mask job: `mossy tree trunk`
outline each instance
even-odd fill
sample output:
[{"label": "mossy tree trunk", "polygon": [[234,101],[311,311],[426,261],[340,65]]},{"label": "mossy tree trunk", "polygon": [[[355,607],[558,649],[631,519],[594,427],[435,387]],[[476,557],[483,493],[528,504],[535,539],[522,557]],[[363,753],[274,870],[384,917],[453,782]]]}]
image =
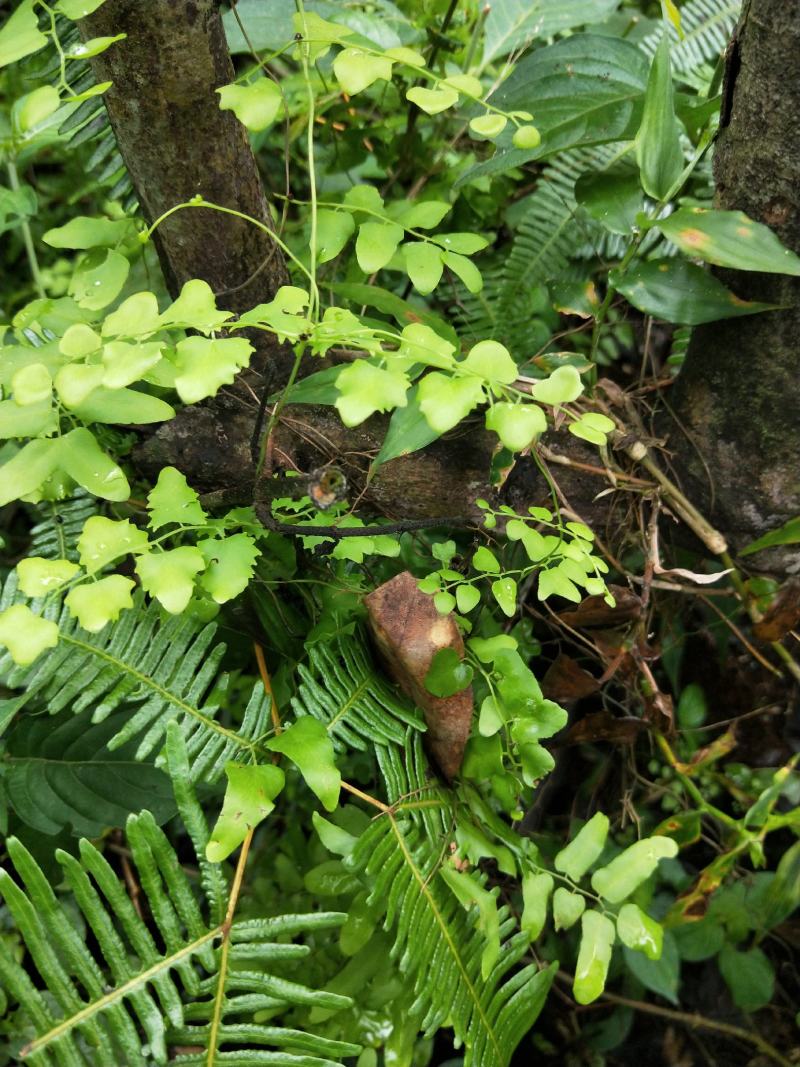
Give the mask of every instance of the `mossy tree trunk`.
[{"label": "mossy tree trunk", "polygon": [[[743,298],[781,305],[785,310],[711,324],[696,330],[674,394],[675,412],[692,441],[675,428],[669,436],[688,496],[709,514],[737,548],[800,514],[800,279],[780,275],[719,271],[721,277]],[[800,0],[748,0],[729,52],[720,132],[713,161],[719,208],[740,210],[771,227],[788,247],[800,254]],[[761,558],[782,570],[800,569],[797,545]]]}]

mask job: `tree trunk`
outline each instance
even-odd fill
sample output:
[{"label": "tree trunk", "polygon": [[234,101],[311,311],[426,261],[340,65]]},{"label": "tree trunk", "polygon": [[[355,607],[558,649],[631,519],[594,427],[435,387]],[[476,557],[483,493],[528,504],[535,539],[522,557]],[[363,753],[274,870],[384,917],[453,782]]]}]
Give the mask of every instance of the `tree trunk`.
[{"label": "tree trunk", "polygon": [[[800,514],[800,412],[798,383],[800,332],[800,279],[781,275],[720,271],[720,276],[740,297],[782,305],[784,310],[710,324],[696,330],[674,392],[675,412],[692,442],[676,428],[669,438],[688,496],[708,512],[737,548]],[[788,247],[800,254],[800,0],[749,0],[729,52],[720,131],[713,164],[719,208],[740,210],[771,227]],[[797,548],[792,546],[756,558],[779,570],[800,570]]]},{"label": "tree trunk", "polygon": [[[150,223],[174,206],[201,194],[206,200],[242,212],[269,226],[270,214],[257,164],[249,145],[247,132],[231,111],[220,111],[217,88],[235,79],[217,3],[212,0],[110,0],[79,23],[83,39],[125,33],[128,37],[91,61],[96,81],[113,83],[104,98],[117,143],[136,190],[144,217]],[[178,211],[157,229],[154,239],[168,288],[175,297],[184,282],[194,277],[206,280],[217,295],[219,306],[238,313],[271,299],[278,287],[288,282],[284,260],[268,233],[241,219],[202,207]],[[280,360],[277,345],[266,343],[260,333],[259,354]]]}]

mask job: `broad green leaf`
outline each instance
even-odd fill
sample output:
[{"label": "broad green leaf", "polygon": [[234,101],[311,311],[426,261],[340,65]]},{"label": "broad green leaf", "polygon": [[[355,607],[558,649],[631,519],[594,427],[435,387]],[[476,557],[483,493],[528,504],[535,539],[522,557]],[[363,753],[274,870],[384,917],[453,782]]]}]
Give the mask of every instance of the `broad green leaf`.
[{"label": "broad green leaf", "polygon": [[335,763],[333,743],[324,725],[315,718],[309,715],[301,718],[277,736],[266,742],[266,748],[285,755],[295,764],[309,787],[322,803],[325,810],[330,812],[336,809],[339,797],[341,777]]},{"label": "broad green leaf", "polygon": [[403,328],[399,350],[394,358],[406,360],[404,366],[408,367],[419,363],[442,369],[451,369],[455,364],[453,357],[456,347],[425,323],[413,323]]},{"label": "broad green leaf", "polygon": [[537,743],[524,743],[518,745],[518,754],[522,767],[523,779],[527,786],[532,786],[554,769],[555,761],[551,754],[542,746]]},{"label": "broad green leaf", "polygon": [[435,607],[439,614],[446,615],[454,611],[456,607],[456,601],[454,596],[448,591],[441,589],[434,594],[433,599]]},{"label": "broad green leaf", "polygon": [[114,220],[97,217],[76,216],[63,226],[49,230],[41,237],[44,242],[54,248],[85,249],[96,247],[115,247],[126,238],[133,235],[134,229],[130,219]]},{"label": "broad green leaf", "polygon": [[65,559],[48,559],[40,557],[32,556],[21,559],[16,568],[19,588],[28,597],[42,597],[58,588],[77,574],[80,568],[75,564]]},{"label": "broad green leaf", "polygon": [[530,717],[519,719],[514,724],[513,731],[515,739],[525,742],[537,741],[549,737],[558,732],[566,725],[568,718],[567,712],[559,705],[552,700],[534,700],[535,707],[529,710]]},{"label": "broad green leaf", "polygon": [[469,124],[469,128],[472,133],[480,137],[488,139],[493,139],[499,135],[505,128],[508,121],[506,117],[502,115],[494,113],[488,113],[473,118]]},{"label": "broad green leaf", "polygon": [[658,958],[651,958],[641,952],[625,947],[623,954],[626,966],[646,988],[677,1006],[679,1003],[678,992],[680,981],[680,958],[674,937],[670,931],[663,931],[663,947]]},{"label": "broad green leaf", "polygon": [[106,500],[117,501],[127,500],[130,495],[130,487],[122,469],[100,448],[94,436],[88,429],[82,427],[72,430],[58,441],[58,464],[76,483],[94,495]]},{"label": "broad green leaf", "polygon": [[33,363],[21,368],[15,373],[12,379],[11,386],[15,402],[19,405],[24,406],[39,404],[45,401],[49,402],[52,395],[53,382],[48,368],[43,363]]},{"label": "broad green leaf", "polygon": [[380,451],[373,463],[373,471],[382,464],[398,457],[406,455],[425,447],[438,437],[439,433],[430,426],[419,405],[418,396],[418,386],[416,383],[407,394],[407,404],[403,407],[398,407],[393,413]]},{"label": "broad green leaf", "polygon": [[499,736],[484,737],[472,735],[467,744],[461,770],[462,777],[475,780],[482,780],[503,774],[503,746]]},{"label": "broad green leaf", "polygon": [[442,250],[433,243],[421,242],[405,242],[401,247],[408,275],[416,290],[421,294],[425,295],[433,291],[439,283],[444,269]]},{"label": "broad green leaf", "polygon": [[500,923],[496,899],[497,890],[491,892],[481,887],[475,879],[467,873],[458,871],[446,863],[439,868],[439,873],[459,901],[465,908],[469,908],[473,903],[477,905],[479,916],[477,926],[482,933],[486,942],[481,959],[481,976],[486,980],[497,962],[500,952]]},{"label": "broad green leaf", "polygon": [[657,201],[664,200],[681,175],[684,163],[680,139],[680,124],[675,114],[674,93],[671,70],[669,38],[665,31],[653,58],[646,91],[641,125],[636,137],[636,156],[643,188],[647,194]]},{"label": "broad green leaf", "polygon": [[125,388],[108,389],[102,386],[92,390],[81,402],[70,405],[77,416],[85,422],[109,423],[141,425],[167,421],[174,417],[176,411],[169,404],[157,397],[136,390]]},{"label": "broad green leaf", "polygon": [[565,31],[586,24],[604,21],[618,6],[618,0],[558,0],[557,4],[549,0],[494,0],[486,20],[482,66],[527,46],[534,40],[554,37]]},{"label": "broad green leaf", "polygon": [[55,7],[59,13],[72,20],[76,20],[87,16],[99,8],[106,0],[59,0]]},{"label": "broad green leaf", "polygon": [[165,551],[152,551],[139,556],[136,561],[136,571],[140,578],[144,590],[159,601],[166,610],[172,614],[179,614],[184,611],[194,591],[194,577],[205,569],[205,561],[200,551],[196,547],[183,546]]},{"label": "broad green leaf", "polygon": [[95,574],[109,564],[128,554],[137,554],[149,551],[148,535],[128,520],[112,520],[102,516],[91,516],[85,523],[77,544],[80,562],[89,575]]},{"label": "broad green leaf", "polygon": [[444,648],[437,651],[433,657],[425,677],[425,688],[436,697],[447,698],[467,688],[471,683],[473,676],[473,668],[462,660],[454,648]]},{"label": "broad green leaf", "polygon": [[102,630],[108,622],[117,620],[121,611],[132,608],[133,602],[131,594],[136,585],[132,580],[121,575],[113,574],[100,579],[96,582],[88,582],[75,587],[65,596],[65,603],[71,615],[78,619],[79,624],[86,630],[94,633]]},{"label": "broad green leaf", "polygon": [[16,102],[12,113],[19,129],[23,134],[45,121],[60,107],[60,100],[58,90],[52,86],[46,84],[26,95]]},{"label": "broad green leaf", "polygon": [[99,349],[103,345],[100,337],[91,327],[84,323],[75,323],[66,330],[58,343],[59,351],[70,359],[81,358]]},{"label": "broad green leaf", "polygon": [[442,257],[444,264],[450,268],[463,283],[470,293],[475,294],[481,291],[483,287],[483,279],[477,267],[466,256],[445,250]]},{"label": "broad green leaf", "polygon": [[199,501],[197,493],[189,485],[184,475],[174,467],[169,466],[161,469],[156,483],[147,496],[147,503],[150,514],[148,525],[154,531],[172,522],[182,525],[202,525],[207,521],[207,517]]},{"label": "broad green leaf", "polygon": [[219,106],[221,110],[232,110],[237,119],[251,131],[260,132],[270,127],[277,117],[283,104],[283,97],[279,86],[270,77],[263,77],[249,85],[229,84],[215,90],[220,96]]},{"label": "broad green leaf", "polygon": [[83,402],[93,391],[101,386],[105,372],[101,365],[71,364],[61,368],[56,375],[54,383],[60,400],[68,408],[73,409]]},{"label": "broad green leaf", "polygon": [[660,924],[651,918],[636,905],[632,903],[627,903],[622,906],[617,917],[617,933],[620,941],[630,949],[642,952],[651,960],[656,960],[660,958],[663,944],[663,930]]},{"label": "broad green leaf", "polygon": [[782,245],[777,236],[766,226],[751,219],[744,212],[691,207],[683,207],[655,224],[661,232],[689,256],[700,258],[712,264],[744,270],[800,276],[800,257]]},{"label": "broad green leaf", "polygon": [[497,603],[505,615],[510,618],[515,615],[517,607],[516,601],[517,593],[517,585],[515,580],[511,578],[501,578],[494,581],[491,586],[492,593]]},{"label": "broad green leaf", "polygon": [[572,841],[555,856],[554,866],[557,871],[566,875],[575,882],[579,881],[597,860],[605,847],[609,826],[609,821],[606,815],[598,811],[581,829]]},{"label": "broad green leaf", "polygon": [[400,200],[388,206],[388,212],[393,221],[398,222],[407,229],[434,229],[452,209],[452,204],[439,200],[413,201]]},{"label": "broad green leaf", "polygon": [[660,859],[674,857],[678,851],[677,843],[669,837],[654,836],[636,842],[626,849],[606,866],[595,871],[590,882],[594,890],[611,903],[620,903],[633,893],[638,886],[648,879],[655,870]]},{"label": "broad green leaf", "polygon": [[185,282],[177,299],[161,314],[160,321],[165,326],[179,326],[203,332],[207,334],[218,329],[234,316],[232,312],[217,309],[215,295],[207,282],[201,279],[192,279]]},{"label": "broad green leaf", "polygon": [[576,603],[580,603],[582,597],[580,592],[569,577],[565,575],[558,565],[539,571],[538,577],[537,594],[538,599],[544,601],[550,596],[557,595]]},{"label": "broad green leaf", "polygon": [[373,274],[387,265],[392,258],[404,234],[403,227],[391,222],[375,222],[369,221],[360,225],[355,247],[357,260],[360,268],[367,274]]},{"label": "broad green leaf", "polygon": [[472,75],[466,74],[456,74],[446,77],[442,84],[468,96],[479,99],[483,96],[483,87],[480,79]]},{"label": "broad green leaf", "polygon": [[415,104],[423,111],[430,115],[434,115],[446,110],[458,102],[458,92],[454,89],[447,87],[439,89],[428,89],[417,85],[407,90],[406,96],[408,100]]},{"label": "broad green leaf", "polygon": [[323,264],[333,259],[342,251],[355,229],[355,222],[351,213],[345,210],[339,211],[331,209],[319,209],[317,216],[317,262]]},{"label": "broad green leaf", "polygon": [[131,295],[113,312],[105,318],[101,331],[103,337],[126,336],[135,337],[152,334],[161,328],[157,299],[152,292],[144,291]]},{"label": "broad green leaf", "polygon": [[616,429],[615,423],[608,417],[596,412],[588,412],[581,415],[577,421],[568,424],[568,430],[575,436],[596,445],[603,446],[607,443],[607,435]]},{"label": "broad green leaf", "polygon": [[584,1005],[592,1002],[600,996],[604,989],[616,934],[614,925],[608,917],[594,910],[585,911],[581,918],[581,938],[575,970],[573,986],[573,995],[577,1003]]},{"label": "broad green leaf", "polygon": [[507,402],[495,403],[486,413],[486,428],[496,432],[502,444],[512,452],[518,452],[526,448],[542,433],[548,428],[544,411],[535,404],[515,404]]},{"label": "broad green leaf", "polygon": [[563,887],[558,887],[553,896],[553,918],[555,930],[569,929],[575,924],[585,911],[586,905],[586,899],[583,894],[571,891]]},{"label": "broad green leaf", "polygon": [[517,366],[504,345],[492,340],[486,340],[474,345],[461,365],[466,370],[489,382],[494,382],[502,384],[510,384],[515,381],[518,373]]},{"label": "broad green leaf", "polygon": [[206,857],[210,863],[221,863],[245,840],[249,831],[266,818],[274,808],[274,801],[284,786],[285,778],[282,769],[271,765],[243,765],[228,763],[225,768],[228,783],[221,812],[206,847]]},{"label": "broad green leaf", "polygon": [[623,275],[613,270],[609,274],[609,280],[616,290],[622,293],[634,307],[665,321],[693,325],[771,310],[777,305],[742,300],[729,290],[712,274],[697,265],[680,258],[663,259],[633,263]]},{"label": "broad green leaf", "polygon": [[333,66],[334,73],[341,87],[348,95],[352,96],[364,90],[378,80],[390,80],[392,76],[392,60],[383,55],[370,54],[358,48],[348,47],[339,52],[334,61]]},{"label": "broad green leaf", "polygon": [[260,552],[255,546],[255,539],[243,532],[222,538],[206,539],[198,542],[198,547],[206,563],[206,569],[201,579],[200,584],[217,604],[224,603],[236,597],[247,588]]},{"label": "broad green leaf", "polygon": [[[501,706],[493,696],[489,695],[483,700],[480,710],[478,727],[480,735],[484,737],[491,737],[498,733],[505,725],[506,719],[502,712]],[[464,588],[475,589],[471,585]]]},{"label": "broad green leaf", "polygon": [[[102,379],[103,385],[109,389],[121,389],[140,380],[159,362],[164,345],[161,341],[146,342],[139,344],[135,344],[123,341],[111,341],[103,347],[102,359],[105,370]],[[100,421],[114,421],[109,418]]]},{"label": "broad green leaf", "polygon": [[312,815],[312,822],[323,844],[329,851],[346,858],[352,851],[359,839],[351,833],[321,816],[318,812],[314,811]]},{"label": "broad green leaf", "polygon": [[579,177],[575,185],[575,198],[577,203],[593,218],[613,233],[629,235],[635,227],[637,216],[643,209],[643,196],[638,174],[629,168],[614,170],[588,171]]},{"label": "broad green leaf", "polygon": [[7,648],[16,665],[27,666],[34,662],[42,652],[57,645],[59,638],[59,629],[55,622],[41,618],[26,605],[17,604],[8,608],[0,614],[0,646]]},{"label": "broad green leaf", "polygon": [[88,251],[80,260],[70,281],[68,293],[73,296],[80,307],[89,310],[100,310],[114,301],[121,291],[127,279],[130,269],[130,262],[127,257],[112,249],[96,248]]},{"label": "broad green leaf", "polygon": [[58,419],[50,397],[34,404],[22,405],[18,404],[15,399],[0,401],[0,439],[33,437],[53,433],[58,427]]},{"label": "broad green leaf", "polygon": [[49,38],[38,29],[38,13],[34,8],[33,0],[23,0],[0,29],[0,67],[5,66],[37,51],[47,44]]},{"label": "broad green leaf", "polygon": [[468,231],[439,234],[432,236],[431,240],[443,247],[446,251],[463,255],[469,255],[478,252],[487,247],[488,243],[486,238],[478,234]]},{"label": "broad green leaf", "polygon": [[327,54],[333,43],[341,43],[347,37],[352,35],[353,31],[346,26],[337,24],[326,20],[314,12],[298,12],[291,17],[296,33],[301,35],[308,48],[310,62],[313,63]]},{"label": "broad green leaf", "polygon": [[419,384],[418,394],[420,407],[432,429],[441,434],[453,428],[475,408],[484,399],[481,381],[476,377],[452,378],[435,371],[426,375]]},{"label": "broad green leaf", "polygon": [[500,565],[494,554],[485,546],[480,546],[473,555],[472,561],[472,565],[476,570],[487,573],[498,573],[500,570]]},{"label": "broad green leaf", "polygon": [[341,370],[335,382],[339,393],[335,405],[344,424],[348,426],[358,425],[375,412],[389,410],[407,405],[406,395],[410,382],[405,374],[377,367],[365,360],[357,360]]},{"label": "broad green leaf", "polygon": [[475,586],[467,583],[463,583],[456,587],[455,595],[458,611],[462,614],[467,614],[475,608],[480,601],[481,597],[480,590]]},{"label": "broad green leaf", "polygon": [[521,929],[528,937],[530,941],[535,941],[540,935],[545,925],[549,898],[553,890],[554,882],[552,876],[548,873],[534,873],[526,870],[522,882],[523,910],[520,922]]},{"label": "broad green leaf", "polygon": [[565,365],[557,368],[547,378],[536,382],[530,390],[534,398],[541,403],[553,406],[571,402],[578,398],[584,390],[579,373],[573,366]]},{"label": "broad green leaf", "polygon": [[193,404],[215,395],[223,385],[232,384],[239,370],[248,365],[254,347],[246,339],[229,337],[214,339],[196,336],[191,336],[180,341],[176,347],[176,365],[178,369],[175,386],[179,396],[185,404]]},{"label": "broad green leaf", "polygon": [[777,529],[773,530],[747,545],[739,554],[743,556],[757,552],[767,548],[788,544],[800,543],[800,516],[790,520]]}]

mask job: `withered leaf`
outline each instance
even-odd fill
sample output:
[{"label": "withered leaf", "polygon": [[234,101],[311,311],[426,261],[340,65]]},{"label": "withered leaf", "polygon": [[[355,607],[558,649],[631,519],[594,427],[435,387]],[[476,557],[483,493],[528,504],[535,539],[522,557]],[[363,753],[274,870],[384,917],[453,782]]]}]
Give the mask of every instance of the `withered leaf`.
[{"label": "withered leaf", "polygon": [[800,625],[800,578],[794,577],[785,582],[778,591],[777,595],[762,619],[754,625],[753,632],[757,639],[764,642],[773,642],[780,641],[788,633]]},{"label": "withered leaf", "polygon": [[569,731],[567,738],[568,744],[604,741],[619,744],[633,744],[637,739],[641,730],[647,725],[643,720],[630,717],[622,718],[615,717],[605,708],[600,712],[589,714],[577,722]]},{"label": "withered leaf", "polygon": [[429,754],[447,779],[452,780],[459,771],[471,726],[473,707],[472,685],[448,698],[435,697],[426,689],[424,681],[434,655],[443,649],[451,648],[462,658],[464,654],[463,640],[452,615],[439,615],[431,596],[420,591],[416,579],[408,572],[403,572],[377,588],[365,598],[370,628],[376,645],[389,674],[423,712],[428,729],[425,739]]},{"label": "withered leaf", "polygon": [[626,587],[610,585],[609,590],[615,598],[616,604],[613,608],[606,604],[602,596],[598,595],[585,598],[576,608],[561,612],[558,617],[568,625],[579,628],[606,627],[620,626],[637,619],[641,613],[641,601],[638,595]]},{"label": "withered leaf", "polygon": [[596,692],[599,687],[599,682],[573,659],[565,654],[559,654],[547,671],[542,681],[542,691],[546,698],[561,704],[572,702]]}]

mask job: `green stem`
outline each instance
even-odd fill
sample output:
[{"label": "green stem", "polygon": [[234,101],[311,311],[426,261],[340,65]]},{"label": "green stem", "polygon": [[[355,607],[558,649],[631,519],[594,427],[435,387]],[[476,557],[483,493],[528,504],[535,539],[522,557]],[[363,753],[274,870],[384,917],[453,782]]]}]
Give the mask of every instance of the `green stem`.
[{"label": "green stem", "polygon": [[307,143],[307,154],[309,177],[311,212],[311,224],[309,250],[310,254],[311,302],[311,318],[319,314],[320,300],[316,279],[317,239],[317,199],[314,140],[315,98],[310,76],[308,33],[305,10],[303,0],[294,0],[302,22],[303,40],[300,44],[300,52],[308,100]]},{"label": "green stem", "polygon": [[[45,298],[46,294],[42,278],[29,223],[24,217],[20,227],[33,282],[39,298]],[[12,192],[18,192],[20,188],[19,178],[15,163],[10,159],[7,164],[9,183]]]}]

